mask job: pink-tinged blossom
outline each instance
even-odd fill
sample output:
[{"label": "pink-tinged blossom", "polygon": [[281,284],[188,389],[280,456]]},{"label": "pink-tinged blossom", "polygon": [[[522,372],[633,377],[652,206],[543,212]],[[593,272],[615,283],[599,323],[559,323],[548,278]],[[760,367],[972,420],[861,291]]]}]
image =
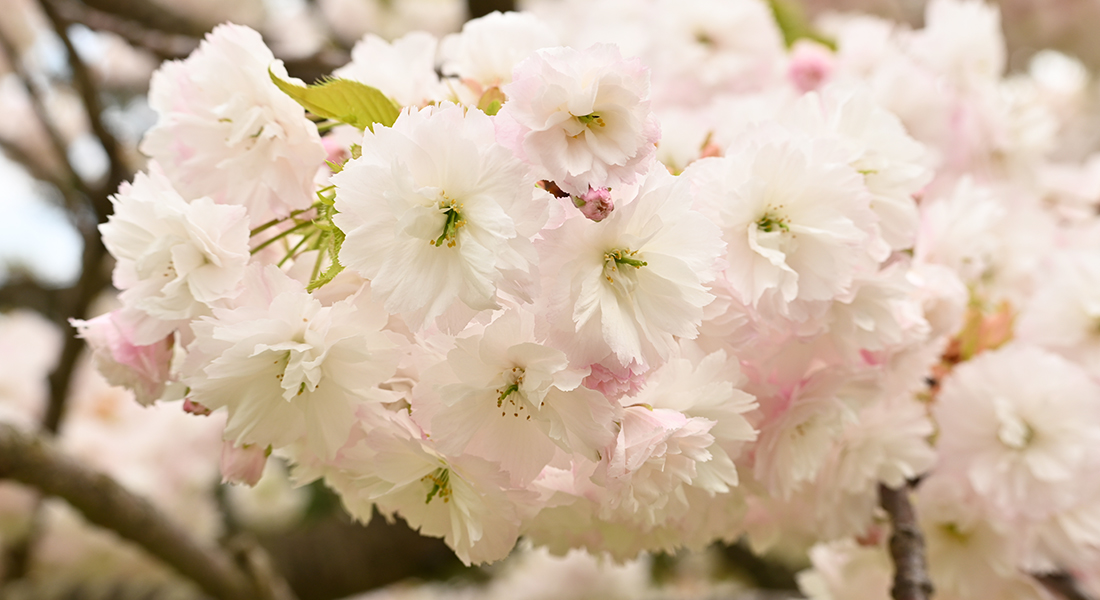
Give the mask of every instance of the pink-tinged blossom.
[{"label": "pink-tinged blossom", "polygon": [[371,281],[371,293],[392,313],[402,313],[413,330],[422,328],[441,316],[454,327],[462,327],[479,311],[498,308],[498,288],[528,301],[536,259],[531,239],[546,221],[548,198],[537,187],[527,168],[496,142],[491,119],[483,113],[451,104],[404,112],[391,128],[378,127],[364,136],[361,156],[332,178],[337,193],[335,223],[347,234],[339,256],[342,263]]},{"label": "pink-tinged blossom", "polygon": [[186,202],[165,177],[154,170],[147,174],[139,173],[132,184],[123,184],[118,194],[111,198],[114,210],[107,223],[100,225],[104,245],[116,260],[113,279],[125,307],[115,320],[128,320],[126,335],[137,346],[160,342],[183,322],[208,313],[211,305],[236,296],[249,258],[247,216],[243,207],[218,205],[207,197]]},{"label": "pink-tinged blossom", "polygon": [[357,404],[370,401],[385,401],[389,398],[376,387],[395,373],[397,357],[394,344],[381,331],[387,316],[361,297],[353,297],[326,307],[303,290],[301,285],[269,266],[264,273],[276,286],[269,303],[258,302],[231,309],[215,309],[213,317],[206,317],[192,324],[195,340],[189,347],[186,383],[190,388],[190,399],[212,409],[227,408],[229,413],[224,437],[239,446],[249,444],[282,448],[304,437],[308,450],[321,457],[332,457],[349,438]]},{"label": "pink-tinged blossom", "polygon": [[636,200],[618,208],[600,224],[580,217],[567,220],[559,229],[544,232],[539,252],[545,278],[540,309],[546,316],[551,343],[565,351],[574,365],[600,364],[642,370],[664,363],[675,346],[677,337],[694,339],[703,316],[703,307],[713,299],[704,284],[714,279],[722,247],[719,230],[705,216],[690,209],[691,195],[685,182],[668,174],[664,169],[651,170]]},{"label": "pink-tinged blossom", "polygon": [[516,67],[514,81],[503,88],[508,98],[497,118],[499,140],[534,166],[539,179],[551,180],[569,194],[583,195],[591,188],[615,188],[632,183],[649,168],[655,157],[655,145],[660,135],[658,121],[649,108],[649,71],[636,59],[624,60],[614,45],[596,45],[582,51],[564,47],[541,50]]},{"label": "pink-tinged blossom", "polygon": [[285,80],[290,80],[281,61],[277,61],[258,33],[244,26],[228,24],[217,26],[186,60],[167,62],[153,75],[149,95],[151,107],[159,114],[158,123],[148,131],[139,149],[160,163],[173,184],[187,197],[209,196],[220,203],[246,206],[253,226],[296,209],[307,208],[314,200],[313,180],[326,155],[315,126],[306,118],[302,107],[273,84],[268,71]]},{"label": "pink-tinged blossom", "polygon": [[774,411],[760,426],[759,441],[754,448],[754,477],[776,498],[786,500],[817,478],[828,460],[828,452],[844,430],[846,424],[854,421],[856,413],[839,395],[843,379],[839,373],[822,372],[801,382],[790,392],[781,394],[778,398],[760,398],[765,408]]},{"label": "pink-tinged blossom", "polygon": [[223,477],[222,483],[244,484],[250,486],[255,486],[262,476],[267,462],[267,449],[254,444],[245,444],[238,447],[230,441],[224,441],[222,448],[220,460],[220,469]]},{"label": "pink-tinged blossom", "polygon": [[641,389],[646,380],[646,373],[636,371],[628,367],[609,368],[601,364],[597,363],[590,366],[590,373],[583,381],[583,386],[601,393],[610,399],[617,400],[625,395],[634,395]]},{"label": "pink-tinged blossom", "polygon": [[[755,396],[743,390],[748,381],[741,371],[738,359],[721,350],[705,355],[690,342],[682,342],[680,354],[649,374],[644,386],[637,394],[620,400],[625,404],[642,404],[653,407],[675,410],[691,417],[699,417],[715,422],[709,433],[716,439],[716,446],[710,450],[716,454],[727,454],[729,459],[736,459],[745,445],[756,440],[757,432],[745,415],[758,407]],[[730,485],[737,485],[737,476],[734,472]]]},{"label": "pink-tinged blossom", "polygon": [[599,393],[580,386],[584,371],[570,368],[566,355],[562,351],[534,342],[534,314],[512,310],[500,316],[481,334],[460,338],[439,367],[425,373],[420,387],[414,391],[413,418],[417,420],[421,407],[428,408],[430,413],[430,431],[440,450],[449,455],[468,453],[499,463],[518,486],[530,483],[551,460],[559,448],[595,461],[614,439],[620,407]]},{"label": "pink-tinged blossom", "polygon": [[715,422],[699,417],[689,417],[675,410],[639,406],[628,406],[624,411],[619,435],[606,463],[605,471],[596,473],[608,491],[599,515],[605,519],[624,519],[649,528],[662,524],[666,519],[682,516],[689,508],[683,487],[692,486],[699,473],[700,464],[715,460],[715,472],[705,481],[711,493],[728,491],[728,485],[736,485],[736,468],[725,454],[716,456],[711,452],[715,439],[709,432]]},{"label": "pink-tinged blossom", "polygon": [[141,345],[133,343],[133,330],[127,320],[118,318],[118,310],[86,321],[73,319],[71,323],[92,350],[96,368],[111,384],[125,387],[134,392],[137,401],[145,406],[151,404],[164,394],[166,384],[170,378],[173,342],[170,336],[151,344]]},{"label": "pink-tinged blossom", "polygon": [[969,483],[979,497],[1006,516],[1048,514],[1074,502],[1080,480],[1094,472],[1100,458],[1095,449],[1100,438],[1100,388],[1080,367],[1046,350],[1014,343],[997,350],[985,352],[955,368],[943,383],[933,412],[939,428],[937,447],[941,457],[940,469]]}]

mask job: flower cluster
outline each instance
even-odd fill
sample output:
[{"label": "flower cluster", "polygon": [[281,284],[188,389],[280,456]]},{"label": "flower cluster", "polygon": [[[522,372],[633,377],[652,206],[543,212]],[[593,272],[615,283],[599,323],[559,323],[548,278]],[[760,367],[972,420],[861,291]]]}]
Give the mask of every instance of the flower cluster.
[{"label": "flower cluster", "polygon": [[945,598],[970,597],[972,590],[1039,590],[1029,573],[1058,569],[1100,573],[1099,489],[1085,477],[1100,463],[1100,308],[1095,201],[1065,192],[1089,167],[1050,162],[1059,107],[1074,93],[1034,75],[1003,79],[1004,53],[995,10],[970,0],[935,0],[923,31],[902,30],[868,17],[837,17],[821,24],[836,48],[803,39],[788,49],[765,3],[755,0],[646,1],[610,28],[599,16],[624,12],[615,0],[532,3],[533,13],[491,14],[442,39],[418,32],[390,42],[367,35],[334,79],[309,88],[290,78],[256,33],[242,26],[220,25],[188,59],[167,64],[154,76],[150,96],[160,119],[142,143],[151,165],[115,197],[115,213],[102,228],[123,307],[79,326],[110,381],[133,388],[142,402],[178,400],[195,415],[226,409],[224,438],[243,459],[273,452],[289,460],[298,483],[322,479],[363,522],[377,509],[448,543],[467,564],[506,557],[521,535],[559,554],[576,547],[626,557],[748,536],[756,547],[816,548],[804,588],[816,597],[850,597],[847,582],[879,579],[882,522],[876,508],[879,483],[896,488],[924,475],[917,502],[929,534],[933,575]]}]

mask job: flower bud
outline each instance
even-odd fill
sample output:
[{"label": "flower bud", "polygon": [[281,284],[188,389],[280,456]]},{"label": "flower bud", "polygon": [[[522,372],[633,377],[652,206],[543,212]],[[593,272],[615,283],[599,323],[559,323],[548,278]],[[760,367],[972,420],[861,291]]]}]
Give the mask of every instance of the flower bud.
[{"label": "flower bud", "polygon": [[572,196],[573,203],[587,218],[596,222],[600,222],[614,211],[614,204],[611,197],[609,188],[589,188],[588,192],[581,196]]}]

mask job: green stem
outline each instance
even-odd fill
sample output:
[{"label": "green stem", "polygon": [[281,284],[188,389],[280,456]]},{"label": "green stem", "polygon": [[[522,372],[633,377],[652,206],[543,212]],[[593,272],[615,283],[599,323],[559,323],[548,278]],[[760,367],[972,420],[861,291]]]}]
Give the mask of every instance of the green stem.
[{"label": "green stem", "polygon": [[251,230],[250,231],[250,238],[272,227],[288,220],[292,219],[296,216],[319,207],[319,203],[315,203],[308,208],[292,211],[287,217],[278,217],[262,224]]},{"label": "green stem", "polygon": [[277,264],[280,268],[286,261],[295,256],[298,250],[315,235],[315,232],[310,232],[305,235]]},{"label": "green stem", "polygon": [[282,238],[284,238],[292,233],[305,227],[313,225],[313,221],[304,221],[295,225],[295,226],[280,233],[251,250],[250,253],[254,254]]}]

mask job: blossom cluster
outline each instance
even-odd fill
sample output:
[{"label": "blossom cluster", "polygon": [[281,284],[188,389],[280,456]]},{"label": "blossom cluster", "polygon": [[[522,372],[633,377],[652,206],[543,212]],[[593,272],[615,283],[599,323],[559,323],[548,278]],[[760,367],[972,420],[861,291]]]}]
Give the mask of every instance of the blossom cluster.
[{"label": "blossom cluster", "polygon": [[219,25],[188,59],[167,63],[153,76],[149,99],[159,118],[140,146],[150,165],[113,198],[114,214],[100,230],[113,257],[122,308],[77,326],[109,381],[132,388],[142,403],[177,402],[196,418],[225,409],[226,476],[254,482],[270,452],[288,459],[299,484],[323,479],[355,517],[399,516],[425,535],[440,537],[468,564],[506,557],[521,536],[560,554],[578,547],[622,558],[748,536],[756,548],[816,548],[803,586],[816,597],[886,597],[879,587],[852,589],[851,568],[879,576],[878,561],[855,562],[858,551],[884,556],[877,490],[921,479],[917,497],[940,597],[1044,597],[1030,574],[1058,570],[1100,574],[1100,490],[1085,477],[1100,463],[1100,267],[1095,250],[1097,161],[1054,162],[1060,110],[1082,100],[1087,77],[1069,57],[1044,54],[1030,74],[1008,77],[996,10],[972,0],[935,0],[920,31],[861,16],[836,16],[820,23],[831,45],[803,39],[788,47],[767,5],[759,0],[532,2],[530,13],[492,13],[443,38],[416,31],[390,42],[368,34],[330,81],[309,88],[290,78],[256,31],[238,25]]}]

